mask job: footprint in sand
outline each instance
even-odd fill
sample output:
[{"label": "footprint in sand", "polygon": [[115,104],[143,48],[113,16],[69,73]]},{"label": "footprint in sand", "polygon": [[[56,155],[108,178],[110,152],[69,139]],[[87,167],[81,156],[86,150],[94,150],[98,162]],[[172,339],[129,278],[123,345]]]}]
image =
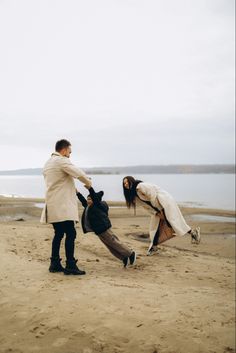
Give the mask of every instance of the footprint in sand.
[{"label": "footprint in sand", "polygon": [[39,326],[35,326],[30,329],[29,332],[33,333],[33,335],[34,333],[36,338],[40,338],[46,334],[44,333],[46,333],[44,328],[45,324],[41,323],[40,322]]},{"label": "footprint in sand", "polygon": [[45,334],[45,332],[43,331],[39,331],[35,336],[35,338],[40,338],[44,336]]}]

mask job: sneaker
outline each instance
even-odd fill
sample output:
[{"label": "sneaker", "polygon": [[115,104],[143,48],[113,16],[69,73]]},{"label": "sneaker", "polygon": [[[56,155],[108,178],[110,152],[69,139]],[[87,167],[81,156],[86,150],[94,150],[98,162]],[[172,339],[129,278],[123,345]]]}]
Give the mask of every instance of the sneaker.
[{"label": "sneaker", "polygon": [[147,252],[147,256],[151,256],[155,254],[158,254],[159,253],[159,249],[158,249],[157,245],[151,245],[148,250]]},{"label": "sneaker", "polygon": [[191,231],[191,242],[197,244],[199,244],[201,239],[200,231],[200,227],[197,227]]},{"label": "sneaker", "polygon": [[124,268],[126,268],[129,264],[130,259],[131,258],[127,257],[123,259]]},{"label": "sneaker", "polygon": [[134,265],[136,261],[136,253],[133,251],[129,257],[129,259],[130,265]]}]

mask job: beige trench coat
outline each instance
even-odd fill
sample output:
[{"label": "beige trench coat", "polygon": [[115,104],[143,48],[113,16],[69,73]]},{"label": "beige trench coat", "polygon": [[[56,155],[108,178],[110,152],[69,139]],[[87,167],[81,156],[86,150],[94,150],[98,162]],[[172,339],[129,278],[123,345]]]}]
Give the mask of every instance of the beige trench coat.
[{"label": "beige trench coat", "polygon": [[137,185],[137,193],[140,198],[136,197],[137,204],[141,205],[148,210],[151,214],[151,218],[149,228],[149,233],[152,242],[159,225],[160,218],[154,209],[148,205],[138,199],[151,202],[152,206],[159,209],[159,210],[164,209],[166,217],[173,229],[177,236],[181,236],[187,233],[191,228],[186,222],[176,202],[170,194],[156,185],[150,183],[142,182]]},{"label": "beige trench coat", "polygon": [[83,171],[72,164],[69,158],[63,156],[56,152],[54,152],[46,163],[43,170],[44,180],[45,178],[46,190],[45,204],[41,218],[41,223],[48,223],[61,222],[66,220],[79,221],[78,204],[78,200],[76,194],[76,189],[74,181],[74,178],[78,179],[87,186],[91,186],[91,182],[90,180]]}]

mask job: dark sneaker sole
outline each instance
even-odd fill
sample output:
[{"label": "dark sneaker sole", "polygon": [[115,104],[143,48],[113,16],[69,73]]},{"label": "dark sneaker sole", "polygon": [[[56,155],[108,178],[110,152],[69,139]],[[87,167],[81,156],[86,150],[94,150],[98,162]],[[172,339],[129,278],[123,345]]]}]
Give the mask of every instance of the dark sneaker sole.
[{"label": "dark sneaker sole", "polygon": [[[131,260],[129,256],[129,261],[131,266],[135,264],[136,260],[136,252],[133,252],[134,256],[135,257]],[[131,256],[132,256],[132,255],[131,254]]]}]

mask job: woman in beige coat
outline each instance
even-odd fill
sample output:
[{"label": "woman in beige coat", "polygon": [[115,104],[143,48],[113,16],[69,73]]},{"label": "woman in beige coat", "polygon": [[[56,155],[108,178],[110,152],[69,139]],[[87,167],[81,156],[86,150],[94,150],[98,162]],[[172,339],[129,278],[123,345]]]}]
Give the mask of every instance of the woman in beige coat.
[{"label": "woman in beige coat", "polygon": [[[49,269],[50,272],[63,272],[67,274],[81,275],[86,273],[78,269],[74,255],[74,243],[76,236],[76,232],[74,224],[79,220],[78,205],[78,201],[76,195],[76,189],[74,179],[78,179],[88,187],[91,187],[91,182],[90,180],[83,171],[72,164],[69,158],[71,153],[71,145],[69,141],[65,140],[61,140],[56,143],[55,151],[45,165],[43,171],[46,187],[45,205],[42,213],[41,220],[42,223],[49,223],[53,225],[55,234],[52,243],[51,263]],[[60,244],[65,233],[66,235],[65,244],[66,262],[66,266],[64,269],[60,262]]]},{"label": "woman in beige coat", "polygon": [[160,219],[165,217],[177,236],[182,236],[187,233],[191,234],[192,242],[199,244],[200,240],[200,229],[199,227],[192,229],[186,222],[176,202],[170,194],[156,185],[136,180],[131,176],[126,176],[123,180],[123,188],[127,206],[128,208],[135,207],[137,203],[147,209],[151,215],[149,231],[151,242],[147,255],[151,255],[159,250],[157,248],[159,234],[158,231]]}]

